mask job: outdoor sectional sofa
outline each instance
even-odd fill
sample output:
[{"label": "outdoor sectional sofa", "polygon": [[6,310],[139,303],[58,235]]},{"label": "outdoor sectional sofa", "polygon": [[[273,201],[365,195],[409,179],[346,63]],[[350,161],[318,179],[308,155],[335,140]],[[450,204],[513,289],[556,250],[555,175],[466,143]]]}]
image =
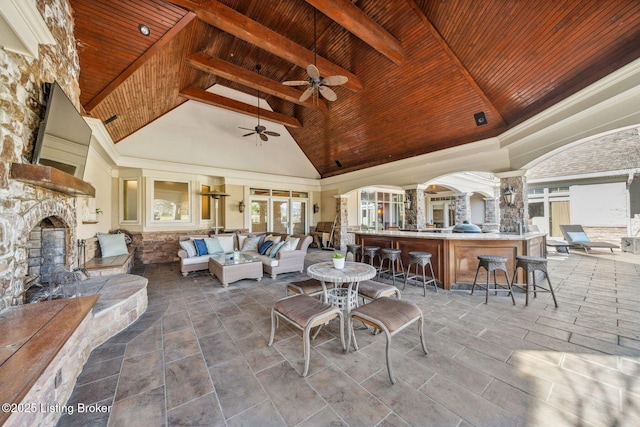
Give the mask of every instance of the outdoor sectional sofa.
[{"label": "outdoor sectional sofa", "polygon": [[[260,255],[258,251],[245,251],[244,253],[257,257],[262,261],[264,273],[275,279],[277,274],[293,272],[304,272],[304,260],[309,246],[313,240],[310,235],[291,235],[292,238],[300,238],[295,250],[279,251],[276,256],[272,258],[267,255]],[[187,276],[189,272],[204,270],[208,269],[208,262],[211,255],[188,256],[187,251],[181,248],[178,252],[178,256],[180,259],[180,266],[182,275]],[[244,241],[248,236],[244,234],[232,233],[234,234],[220,234],[216,236],[219,240],[222,247],[225,253],[233,252],[234,249],[241,248]],[[210,236],[181,236],[180,241],[205,238]],[[286,239],[287,235],[281,235],[282,240]]]}]

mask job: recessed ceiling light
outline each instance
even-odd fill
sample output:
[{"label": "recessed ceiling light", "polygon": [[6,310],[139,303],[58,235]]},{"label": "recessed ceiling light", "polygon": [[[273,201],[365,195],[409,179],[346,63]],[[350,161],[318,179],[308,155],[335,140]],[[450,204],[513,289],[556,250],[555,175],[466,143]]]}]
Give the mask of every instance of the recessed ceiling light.
[{"label": "recessed ceiling light", "polygon": [[151,32],[150,28],[147,25],[143,24],[139,24],[138,27],[139,32],[143,35],[145,36],[149,36]]}]

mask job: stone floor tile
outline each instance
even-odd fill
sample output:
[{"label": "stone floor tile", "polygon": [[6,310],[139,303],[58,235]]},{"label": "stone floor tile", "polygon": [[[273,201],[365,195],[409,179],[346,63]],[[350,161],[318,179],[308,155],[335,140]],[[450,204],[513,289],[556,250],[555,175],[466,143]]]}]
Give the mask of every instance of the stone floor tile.
[{"label": "stone floor tile", "polygon": [[277,409],[285,421],[287,425],[294,426],[305,420],[312,414],[322,409],[327,404],[324,400],[307,382],[299,373],[286,362],[282,362],[257,374],[258,379],[269,396],[273,404]]},{"label": "stone floor tile", "polygon": [[188,314],[186,311],[182,311],[172,314],[165,314],[162,318],[162,330],[163,334],[167,334],[179,331],[193,326],[192,325]]},{"label": "stone floor tile", "polygon": [[184,330],[168,334],[165,334],[163,342],[165,363],[169,363],[182,358],[196,354],[200,354],[200,347],[194,331],[191,329],[184,329]]},{"label": "stone floor tile", "polygon": [[[348,427],[348,424],[338,416],[338,415],[330,406],[326,405],[323,409],[311,415],[304,421],[300,423],[297,427],[323,427],[327,426],[336,427]],[[378,426],[383,426],[383,424],[378,424]]]},{"label": "stone floor tile", "polygon": [[[291,365],[295,369],[301,374],[304,370],[304,360],[302,338],[294,335],[293,337],[278,341],[274,341],[274,346],[285,358]],[[333,363],[321,354],[315,347],[311,347],[309,362],[309,370],[308,375],[312,375],[317,372],[324,369]],[[336,348],[340,348],[339,340],[335,339],[333,344]]]},{"label": "stone floor tile", "polygon": [[159,387],[117,402],[113,406],[111,415],[109,419],[109,426],[166,426],[166,412],[164,386]]},{"label": "stone floor tile", "polygon": [[88,361],[81,372],[76,381],[76,386],[78,386],[104,378],[115,375],[119,375],[124,357],[119,357],[117,358],[111,359],[104,361],[94,362]]},{"label": "stone floor tile", "polygon": [[162,351],[157,350],[138,356],[123,360],[123,362],[115,398],[116,402],[159,387],[164,385],[164,375]]},{"label": "stone floor tile", "polygon": [[350,426],[369,426],[376,425],[390,413],[390,409],[348,376],[338,369],[334,367],[329,367],[308,378],[309,382],[331,406],[342,419]]},{"label": "stone floor tile", "polygon": [[258,328],[252,323],[253,322],[241,313],[240,315],[236,316],[226,317],[222,318],[222,322],[225,328],[231,337],[235,340],[249,336],[260,332]]},{"label": "stone floor tile", "polygon": [[181,426],[188,427],[192,426],[211,427],[225,427],[226,424],[217,400],[215,393],[210,393],[172,409],[167,412],[168,426]]},{"label": "stone floor tile", "polygon": [[213,385],[203,358],[201,354],[196,354],[165,365],[165,376],[167,400],[167,409],[172,409],[189,401],[213,392]]},{"label": "stone floor tile", "polygon": [[218,316],[214,313],[210,313],[210,314],[195,316],[191,318],[192,324],[196,334],[198,338],[217,333],[224,330],[224,326],[222,322]]},{"label": "stone floor tile", "polygon": [[162,338],[160,322],[156,322],[146,330],[142,331],[134,338],[133,338],[127,343],[127,347],[125,353],[125,358],[137,357],[146,353],[162,349]]},{"label": "stone floor tile", "polygon": [[266,401],[248,409],[244,412],[233,417],[227,421],[227,427],[245,427],[249,426],[272,427],[283,427],[287,425],[278,413],[270,401]]},{"label": "stone floor tile", "polygon": [[[424,364],[414,360],[420,357],[427,358],[421,347],[418,343],[414,353],[409,357],[396,350],[392,338],[392,347],[389,354],[396,379],[402,379],[417,389],[435,375],[435,372]],[[386,340],[382,334],[378,334],[379,340],[363,349],[360,349],[359,353],[376,362],[378,366],[384,368],[381,370],[388,374],[386,360]]]},{"label": "stone floor tile", "polygon": [[436,375],[420,388],[420,391],[428,396],[471,424],[477,426],[525,426],[527,421],[474,393],[471,392],[439,375]]},{"label": "stone floor tile", "polygon": [[114,375],[109,377],[104,378],[75,387],[72,394],[67,403],[69,405],[77,406],[78,404],[91,405],[106,400],[112,401],[115,395],[118,379],[118,375]]},{"label": "stone floor tile", "polygon": [[283,356],[273,347],[268,347],[268,339],[261,334],[256,334],[236,341],[236,345],[254,372],[258,372],[275,365],[285,360]]},{"label": "stone floor tile", "polygon": [[226,331],[222,331],[214,334],[199,338],[202,353],[206,362],[208,367],[211,367],[226,362],[235,358],[241,354],[234,342]]},{"label": "stone floor tile", "polygon": [[268,399],[268,395],[264,391],[260,383],[247,363],[242,357],[237,357],[227,362],[216,365],[209,369],[220,403],[224,415],[227,420],[232,417]]},{"label": "stone floor tile", "polygon": [[98,427],[107,426],[111,411],[113,400],[112,398],[96,403],[96,407],[105,408],[105,411],[83,411],[79,412],[77,407],[75,404],[72,412],[65,412],[59,420],[57,424],[58,427]]}]

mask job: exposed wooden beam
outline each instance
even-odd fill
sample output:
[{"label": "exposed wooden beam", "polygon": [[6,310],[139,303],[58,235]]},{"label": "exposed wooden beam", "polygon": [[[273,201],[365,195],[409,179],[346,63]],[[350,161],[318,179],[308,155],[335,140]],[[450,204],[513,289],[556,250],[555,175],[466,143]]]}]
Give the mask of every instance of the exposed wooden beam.
[{"label": "exposed wooden beam", "polygon": [[398,65],[401,65],[405,59],[405,55],[402,47],[399,41],[393,36],[369,17],[349,0],[306,0],[309,4],[340,25],[383,55]]},{"label": "exposed wooden beam", "polygon": [[164,46],[169,42],[188,24],[196,17],[196,13],[187,13],[179,22],[168,31],[157,41],[139,57],[98,94],[85,105],[83,107],[85,111],[90,112],[112,92],[130,76],[136,71],[148,60],[152,57]]},{"label": "exposed wooden beam", "polygon": [[243,103],[239,101],[208,92],[205,90],[193,87],[184,88],[179,95],[188,99],[197,101],[254,117],[258,117],[258,111],[260,111],[260,118],[275,123],[283,125],[287,127],[298,128],[302,127],[301,123],[295,118],[279,113],[261,109],[255,106]]},{"label": "exposed wooden beam", "polygon": [[505,125],[507,124],[503,117],[473,77],[466,68],[462,62],[452,50],[446,41],[421,10],[414,0],[406,0],[408,4],[422,21],[425,26],[432,34],[434,38],[438,41],[442,48],[449,56],[453,62],[466,79],[471,86],[481,98],[495,116]]},{"label": "exposed wooden beam", "polygon": [[285,86],[278,82],[215,57],[200,52],[187,56],[185,61],[190,66],[197,69],[223,78],[239,84],[302,106],[316,109],[322,111],[328,111],[326,102],[319,100],[321,102],[314,102],[310,99],[303,102],[299,101],[302,92],[291,87]]},{"label": "exposed wooden beam", "polygon": [[[214,0],[211,0],[202,4],[194,10],[199,19],[217,28],[284,59],[303,68],[314,63],[314,53],[307,49],[238,12]],[[342,75],[348,77],[348,82],[342,86],[355,92],[362,90],[363,86],[356,75],[320,56],[316,56],[316,65],[322,76]]]}]

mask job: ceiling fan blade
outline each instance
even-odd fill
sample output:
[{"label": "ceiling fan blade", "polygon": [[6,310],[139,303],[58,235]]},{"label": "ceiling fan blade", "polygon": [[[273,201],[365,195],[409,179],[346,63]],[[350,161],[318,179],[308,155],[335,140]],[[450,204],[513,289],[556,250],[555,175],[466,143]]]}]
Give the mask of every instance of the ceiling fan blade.
[{"label": "ceiling fan blade", "polygon": [[324,86],[320,86],[319,89],[321,95],[326,99],[330,101],[333,101],[337,100],[337,96],[335,92],[331,89],[328,87]]},{"label": "ceiling fan blade", "polygon": [[239,129],[254,131],[256,130],[252,128],[249,128],[239,127]]},{"label": "ceiling fan blade", "polygon": [[264,132],[266,129],[266,127],[261,125],[257,126],[256,127],[256,131],[259,133]]},{"label": "ceiling fan blade", "polygon": [[286,81],[281,84],[288,86],[297,86],[308,85],[310,84],[309,81]]},{"label": "ceiling fan blade", "polygon": [[314,88],[313,87],[309,87],[304,91],[299,99],[299,101],[303,102],[307,100],[312,94],[314,90]]},{"label": "ceiling fan blade", "polygon": [[319,79],[320,77],[320,73],[318,69],[315,65],[311,64],[310,63],[307,67],[307,73],[311,79]]},{"label": "ceiling fan blade", "polygon": [[256,132],[252,132],[250,133],[249,133],[242,135],[244,137],[249,136],[254,134]]},{"label": "ceiling fan blade", "polygon": [[345,76],[337,75],[333,76],[330,76],[323,79],[322,80],[322,84],[330,86],[334,86],[341,85],[347,82],[348,80],[349,79]]},{"label": "ceiling fan blade", "polygon": [[270,136],[279,137],[280,135],[281,134],[271,131],[264,131],[263,133]]},{"label": "ceiling fan blade", "polygon": [[264,141],[268,141],[268,137],[265,134],[261,133],[259,135],[261,140]]}]

